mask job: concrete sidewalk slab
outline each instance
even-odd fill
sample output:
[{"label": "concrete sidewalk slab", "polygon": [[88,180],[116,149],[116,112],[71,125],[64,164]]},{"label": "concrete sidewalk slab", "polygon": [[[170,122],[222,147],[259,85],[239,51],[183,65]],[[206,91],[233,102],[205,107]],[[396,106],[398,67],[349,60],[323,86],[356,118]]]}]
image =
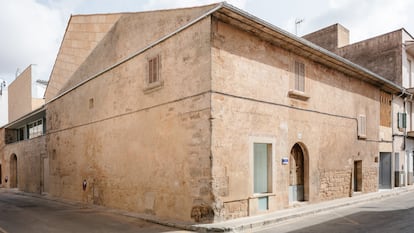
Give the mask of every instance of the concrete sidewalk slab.
[{"label": "concrete sidewalk slab", "polygon": [[375,193],[361,194],[351,197],[338,199],[312,204],[305,204],[299,207],[295,207],[274,212],[267,214],[248,217],[225,221],[218,223],[194,225],[197,229],[198,232],[242,232],[246,231],[250,232],[270,225],[279,223],[283,221],[310,215],[334,209],[358,204],[390,197],[408,192],[414,192],[414,186],[408,186],[387,190],[381,190]]}]

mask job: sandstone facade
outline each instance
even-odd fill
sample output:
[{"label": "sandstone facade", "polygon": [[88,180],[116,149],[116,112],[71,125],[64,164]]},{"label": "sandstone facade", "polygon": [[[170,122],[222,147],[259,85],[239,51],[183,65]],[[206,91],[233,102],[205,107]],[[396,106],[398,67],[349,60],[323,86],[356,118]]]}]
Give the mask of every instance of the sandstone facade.
[{"label": "sandstone facade", "polygon": [[[71,69],[72,75],[60,76],[56,67],[50,83],[60,83],[57,91],[48,88],[46,108],[47,135],[35,140],[45,140],[45,153],[38,151],[47,163],[41,174],[47,174],[47,192],[52,196],[138,212],[168,219],[197,222],[211,222],[266,213],[293,206],[298,201],[316,202],[349,196],[356,192],[373,192],[378,190],[378,163],[381,129],[381,97],[384,92],[389,95],[400,91],[399,87],[335,55],[322,51],[305,40],[293,36],[224,3],[204,7],[117,15],[112,25],[93,47],[86,57],[78,60],[79,64]],[[65,61],[60,54],[56,60],[64,67]],[[154,82],[148,78],[158,74]],[[62,44],[69,44],[67,35]],[[30,192],[37,188],[23,187]]]}]

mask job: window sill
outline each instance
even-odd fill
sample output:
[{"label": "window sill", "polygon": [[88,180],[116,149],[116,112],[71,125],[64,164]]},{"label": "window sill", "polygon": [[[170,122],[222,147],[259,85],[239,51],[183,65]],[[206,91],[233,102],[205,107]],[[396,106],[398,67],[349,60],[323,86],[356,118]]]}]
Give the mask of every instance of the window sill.
[{"label": "window sill", "polygon": [[302,91],[294,90],[289,90],[288,95],[289,97],[301,100],[306,101],[311,97],[309,96],[303,92]]},{"label": "window sill", "polygon": [[362,140],[366,140],[367,138],[367,136],[365,135],[358,135],[358,139]]},{"label": "window sill", "polygon": [[158,81],[150,84],[146,84],[146,86],[143,90],[145,94],[161,89],[163,86],[164,82],[161,80],[162,81]]},{"label": "window sill", "polygon": [[248,198],[251,199],[256,199],[262,197],[276,196],[276,194],[274,193],[255,193],[250,197]]}]

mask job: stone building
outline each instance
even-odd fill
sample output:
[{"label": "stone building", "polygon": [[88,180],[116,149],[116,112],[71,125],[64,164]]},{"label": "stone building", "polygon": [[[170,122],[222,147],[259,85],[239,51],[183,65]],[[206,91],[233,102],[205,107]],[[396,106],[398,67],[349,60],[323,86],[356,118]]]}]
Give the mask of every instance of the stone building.
[{"label": "stone building", "polygon": [[[358,42],[349,44],[349,31],[340,24],[335,24],[305,36],[304,38],[362,66],[403,87],[405,92],[398,95],[393,98],[391,111],[393,120],[392,127],[392,137],[393,145],[392,150],[383,151],[380,155],[380,166],[379,183],[381,188],[390,188],[396,186],[411,185],[413,182],[413,160],[414,144],[413,105],[412,103],[414,91],[414,39],[405,29],[401,29]],[[385,102],[390,101],[390,97],[384,96],[380,100]],[[387,111],[381,114],[389,114]]]},{"label": "stone building", "polygon": [[42,171],[48,168],[48,164],[43,163],[43,160],[46,156],[45,135],[44,137],[45,127],[45,115],[44,100],[36,97],[32,92],[33,86],[33,70],[31,64],[8,86],[8,104],[9,108],[8,113],[9,122],[1,129],[2,136],[3,134],[5,139],[0,142],[2,150],[0,161],[0,180],[3,187],[12,188],[18,188],[23,191],[28,192],[39,193],[44,192],[47,187],[47,177],[49,176],[44,177]]},{"label": "stone building", "polygon": [[293,206],[299,202],[317,202],[349,196],[356,192],[374,192],[378,190],[378,157],[382,147],[389,147],[391,143],[380,139],[380,135],[390,131],[391,126],[380,122],[390,122],[390,115],[380,114],[390,108],[389,104],[381,102],[382,96],[389,96],[402,91],[400,86],[339,56],[225,3],[199,7],[134,13],[71,16],[46,93],[46,157],[48,164],[48,193],[53,196],[153,215],[160,218],[194,222],[211,222],[266,213]]}]

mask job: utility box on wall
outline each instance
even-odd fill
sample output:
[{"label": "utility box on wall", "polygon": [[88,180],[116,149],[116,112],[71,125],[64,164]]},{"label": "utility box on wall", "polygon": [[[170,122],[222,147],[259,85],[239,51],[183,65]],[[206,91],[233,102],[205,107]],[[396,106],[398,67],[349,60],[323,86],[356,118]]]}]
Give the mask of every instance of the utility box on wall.
[{"label": "utility box on wall", "polygon": [[404,172],[398,171],[396,171],[395,174],[395,187],[401,187],[405,185],[404,183],[405,177],[405,176]]},{"label": "utility box on wall", "polygon": [[407,183],[408,185],[412,185],[414,181],[413,173],[411,172],[409,172],[408,175],[407,179]]}]

